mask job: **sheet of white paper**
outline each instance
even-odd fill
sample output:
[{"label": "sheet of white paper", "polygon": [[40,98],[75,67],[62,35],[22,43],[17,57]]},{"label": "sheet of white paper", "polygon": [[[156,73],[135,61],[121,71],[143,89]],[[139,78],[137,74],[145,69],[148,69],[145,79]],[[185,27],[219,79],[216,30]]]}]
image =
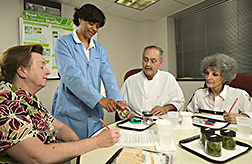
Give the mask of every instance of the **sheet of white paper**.
[{"label": "sheet of white paper", "polygon": [[153,130],[147,130],[139,132],[137,131],[125,130],[121,130],[120,132],[120,136],[119,141],[113,146],[154,146],[154,141],[155,137]]}]

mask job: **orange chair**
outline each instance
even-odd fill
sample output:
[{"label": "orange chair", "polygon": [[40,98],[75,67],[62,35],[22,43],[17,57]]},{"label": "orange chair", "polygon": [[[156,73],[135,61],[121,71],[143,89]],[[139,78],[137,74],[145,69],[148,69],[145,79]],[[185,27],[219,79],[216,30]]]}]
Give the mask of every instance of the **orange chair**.
[{"label": "orange chair", "polygon": [[[124,81],[130,76],[139,72],[143,69],[141,68],[134,68],[136,69],[132,69],[127,72],[126,73],[124,76]],[[115,121],[117,121],[121,120],[117,112],[115,112]]]},{"label": "orange chair", "polygon": [[251,97],[252,95],[252,73],[238,73],[235,78],[236,79],[233,79],[231,83],[227,84],[230,86],[235,88],[239,88],[244,90],[248,92]]}]

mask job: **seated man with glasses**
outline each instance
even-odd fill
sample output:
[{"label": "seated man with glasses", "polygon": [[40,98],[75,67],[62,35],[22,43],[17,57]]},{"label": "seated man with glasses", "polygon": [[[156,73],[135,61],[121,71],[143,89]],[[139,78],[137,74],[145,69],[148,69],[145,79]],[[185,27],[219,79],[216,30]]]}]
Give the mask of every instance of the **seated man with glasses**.
[{"label": "seated man with glasses", "polygon": [[159,47],[155,45],[145,47],[143,52],[142,67],[143,70],[138,73],[133,75],[126,79],[120,91],[123,99],[125,103],[131,108],[132,112],[135,116],[141,115],[142,111],[151,111],[153,115],[159,116],[166,113],[171,110],[175,110],[179,111],[183,109],[184,103],[184,98],[183,93],[181,89],[176,80],[172,74],[168,72],[159,70],[163,62],[163,50]]}]

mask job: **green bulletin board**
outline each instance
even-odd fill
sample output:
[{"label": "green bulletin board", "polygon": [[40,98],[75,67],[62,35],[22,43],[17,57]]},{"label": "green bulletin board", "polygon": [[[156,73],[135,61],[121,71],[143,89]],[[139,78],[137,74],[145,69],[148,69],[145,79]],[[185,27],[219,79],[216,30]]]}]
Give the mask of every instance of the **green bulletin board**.
[{"label": "green bulletin board", "polygon": [[54,16],[45,14],[27,11],[23,11],[23,14],[19,21],[20,29],[20,44],[23,45],[35,44],[39,44],[44,47],[44,51],[43,55],[47,64],[47,66],[51,73],[48,77],[48,79],[58,79],[58,73],[57,68],[55,63],[54,46],[54,41],[59,37],[73,32],[73,23],[72,19]]}]

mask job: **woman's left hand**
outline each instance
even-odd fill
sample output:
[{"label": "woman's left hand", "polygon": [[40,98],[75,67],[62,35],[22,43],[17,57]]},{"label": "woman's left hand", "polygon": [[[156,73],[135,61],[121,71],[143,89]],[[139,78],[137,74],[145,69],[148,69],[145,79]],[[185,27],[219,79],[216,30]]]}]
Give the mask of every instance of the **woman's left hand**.
[{"label": "woman's left hand", "polygon": [[248,116],[244,114],[230,113],[224,113],[223,116],[224,120],[225,120],[233,124],[236,124],[236,117],[248,117]]}]

